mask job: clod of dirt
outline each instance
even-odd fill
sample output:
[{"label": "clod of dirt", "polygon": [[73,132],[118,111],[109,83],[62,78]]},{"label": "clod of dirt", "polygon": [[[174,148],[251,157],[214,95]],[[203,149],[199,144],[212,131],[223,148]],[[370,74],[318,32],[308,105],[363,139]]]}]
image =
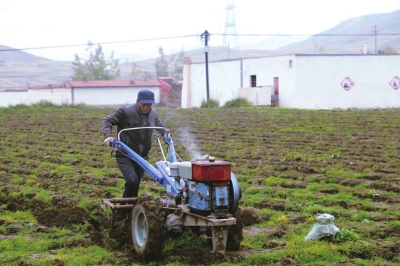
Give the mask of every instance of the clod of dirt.
[{"label": "clod of dirt", "polygon": [[37,232],[43,232],[48,233],[52,231],[52,229],[48,227],[44,226],[37,226],[35,230]]},{"label": "clod of dirt", "polygon": [[256,208],[252,207],[245,207],[247,208],[243,208],[241,211],[242,220],[245,226],[249,226],[255,223],[257,223],[261,221],[262,217],[260,213]]},{"label": "clod of dirt", "polygon": [[268,243],[263,245],[263,248],[272,249],[272,248],[286,246],[286,243],[282,241],[273,240]]},{"label": "clod of dirt", "polygon": [[285,259],[281,261],[274,264],[274,266],[290,265],[297,265],[297,263],[294,259],[290,258],[285,258]]},{"label": "clod of dirt", "polygon": [[7,226],[6,225],[6,229],[7,233],[11,234],[15,234],[25,229],[23,225],[19,224],[12,224]]}]

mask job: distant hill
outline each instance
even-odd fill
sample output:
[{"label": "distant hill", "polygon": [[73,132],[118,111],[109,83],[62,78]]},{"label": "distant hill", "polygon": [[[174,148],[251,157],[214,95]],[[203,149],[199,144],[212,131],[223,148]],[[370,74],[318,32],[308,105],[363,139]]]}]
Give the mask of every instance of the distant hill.
[{"label": "distant hill", "polygon": [[240,48],[244,50],[275,50],[279,48],[280,47],[294,43],[302,41],[308,38],[306,37],[308,36],[283,36],[277,35],[279,36],[271,36],[267,38],[260,41],[254,42],[248,44],[242,45],[240,45]]},{"label": "distant hill", "polygon": [[64,81],[69,79],[73,72],[71,68],[71,62],[55,61],[45,58],[32,55],[26,52],[18,50],[14,50],[10,47],[0,45],[0,89],[23,89],[27,88],[28,83],[31,85],[56,84],[60,84]]},{"label": "distant hill", "polygon": [[[374,53],[389,46],[400,53],[400,10],[389,13],[367,15],[347,20],[328,30],[297,42],[282,46],[276,49],[270,49],[280,44],[285,44],[288,40],[268,38],[244,47],[258,49],[247,49],[237,50],[220,47],[211,47],[208,56],[209,61],[236,59],[298,53],[305,54],[357,54],[365,52]],[[60,84],[66,80],[70,80],[73,73],[71,66],[73,62],[56,61],[32,55],[24,51],[14,50],[9,47],[0,45],[0,89],[24,89],[28,85]],[[157,58],[150,58],[145,60],[135,61],[137,69],[148,72],[155,77],[154,63]],[[191,57],[192,62],[205,62],[205,54],[203,49],[185,51],[185,56]],[[132,63],[120,60],[121,77],[118,79],[131,79],[130,74]]]},{"label": "distant hill", "polygon": [[[390,46],[400,53],[400,10],[394,12],[382,14],[377,14],[367,15],[347,20],[332,28],[324,32],[315,35],[305,40],[284,46],[277,49],[278,54],[291,53],[302,53],[306,54],[311,53],[346,54],[363,53],[366,46],[367,53],[375,53],[375,51],[383,50],[386,46]],[[375,45],[375,25],[377,30],[376,41],[376,48]],[[391,34],[398,34],[396,35],[389,35]]]}]

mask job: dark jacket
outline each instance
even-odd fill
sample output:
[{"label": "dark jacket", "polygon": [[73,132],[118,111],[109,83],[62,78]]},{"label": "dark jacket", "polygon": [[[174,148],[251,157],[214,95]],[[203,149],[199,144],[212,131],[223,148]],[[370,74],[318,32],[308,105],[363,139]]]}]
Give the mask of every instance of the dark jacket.
[{"label": "dark jacket", "polygon": [[[143,118],[138,105],[134,104],[135,105],[126,106],[120,109],[113,114],[103,118],[102,129],[105,138],[112,136],[112,126],[117,126],[117,134],[123,129],[129,128],[154,126],[159,127],[166,127],[164,123],[160,120],[156,111],[152,109],[147,117]],[[143,157],[147,157],[151,146],[152,129],[141,129],[139,130],[125,131],[120,134],[120,140],[123,142],[134,151]],[[160,133],[164,134],[165,133],[159,130]]]}]

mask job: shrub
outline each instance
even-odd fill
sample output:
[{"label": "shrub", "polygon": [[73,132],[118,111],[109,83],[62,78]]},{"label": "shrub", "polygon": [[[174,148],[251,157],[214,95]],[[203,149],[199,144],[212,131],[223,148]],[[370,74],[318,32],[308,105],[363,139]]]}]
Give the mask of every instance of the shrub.
[{"label": "shrub", "polygon": [[[211,108],[215,108],[219,107],[219,101],[217,100],[210,99],[209,102],[209,107]],[[208,108],[208,105],[206,100],[203,100],[201,104],[200,108]]]},{"label": "shrub", "polygon": [[225,103],[224,108],[229,108],[246,107],[250,107],[254,106],[246,99],[244,98],[239,98],[232,100]]},{"label": "shrub", "polygon": [[45,100],[41,100],[41,101],[32,104],[32,107],[41,109],[48,108],[56,108],[54,107],[58,106],[50,101]]}]

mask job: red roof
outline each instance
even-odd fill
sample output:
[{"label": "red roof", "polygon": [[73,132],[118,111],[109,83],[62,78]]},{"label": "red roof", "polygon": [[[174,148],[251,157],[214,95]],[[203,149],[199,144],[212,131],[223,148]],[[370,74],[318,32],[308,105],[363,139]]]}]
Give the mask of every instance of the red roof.
[{"label": "red roof", "polygon": [[64,85],[68,84],[72,87],[134,87],[153,86],[161,86],[161,85],[158,81],[152,80],[94,80],[92,81],[66,81]]}]

